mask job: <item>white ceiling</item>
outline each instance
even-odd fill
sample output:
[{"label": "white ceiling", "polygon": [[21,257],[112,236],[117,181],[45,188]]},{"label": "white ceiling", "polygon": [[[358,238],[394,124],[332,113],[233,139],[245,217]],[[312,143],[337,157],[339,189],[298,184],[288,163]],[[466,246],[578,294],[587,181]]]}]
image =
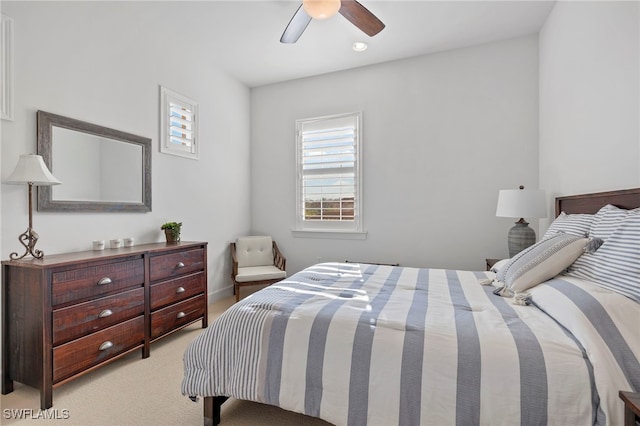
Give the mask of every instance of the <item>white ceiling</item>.
[{"label": "white ceiling", "polygon": [[[21,4],[33,17],[35,23],[42,19],[52,38],[58,37],[68,43],[83,43],[75,35],[78,30],[97,35],[93,43],[109,42],[101,49],[112,49],[114,54],[123,46],[141,49],[156,49],[166,55],[168,60],[183,60],[188,67],[189,58],[206,56],[206,62],[233,75],[249,87],[253,87],[405,58],[537,33],[557,1],[533,0],[440,0],[358,0],[387,26],[381,33],[370,38],[339,14],[326,20],[312,20],[296,44],[284,44],[279,41],[284,30],[303,0],[187,0],[51,1],[38,2],[5,0],[0,3]],[[353,52],[352,46],[355,41],[366,41],[370,47],[364,52]]]},{"label": "white ceiling", "polygon": [[[233,1],[175,2],[194,19],[190,23],[205,32],[205,38],[200,31],[195,39],[202,49],[214,54],[219,65],[251,87],[357,67],[531,34],[539,31],[556,1],[488,1],[376,0],[359,1],[385,23],[386,28],[375,37],[369,38],[339,14],[325,21],[313,20],[296,44],[282,44],[278,40],[299,5],[300,1],[259,1],[235,0]],[[351,47],[355,41],[366,41],[370,47],[364,52],[354,52]]]}]

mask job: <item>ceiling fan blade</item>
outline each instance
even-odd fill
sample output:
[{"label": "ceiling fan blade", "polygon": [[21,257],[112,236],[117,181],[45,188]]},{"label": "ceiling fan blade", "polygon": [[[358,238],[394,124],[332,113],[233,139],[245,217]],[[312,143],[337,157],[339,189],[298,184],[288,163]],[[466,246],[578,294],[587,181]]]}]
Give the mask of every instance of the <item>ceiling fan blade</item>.
[{"label": "ceiling fan blade", "polygon": [[374,36],[384,29],[385,25],[372,13],[358,2],[355,0],[342,0],[341,3],[340,14],[365,33],[370,37]]},{"label": "ceiling fan blade", "polygon": [[295,43],[303,33],[312,18],[305,12],[302,5],[301,5],[293,16],[281,37],[280,42],[285,43]]}]

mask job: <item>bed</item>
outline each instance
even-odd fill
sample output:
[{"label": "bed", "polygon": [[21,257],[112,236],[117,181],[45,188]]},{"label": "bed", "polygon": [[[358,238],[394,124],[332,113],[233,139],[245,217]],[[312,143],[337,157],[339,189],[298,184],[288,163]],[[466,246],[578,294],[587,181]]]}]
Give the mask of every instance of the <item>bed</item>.
[{"label": "bed", "polygon": [[[640,274],[640,220],[640,199],[640,189],[556,198],[556,218],[542,240],[527,253],[522,252],[493,271],[461,271],[347,263],[325,263],[312,266],[235,304],[189,345],[184,354],[183,394],[192,398],[204,397],[204,424],[219,424],[221,404],[229,397],[265,403],[323,419],[337,425],[514,425],[615,425],[623,423],[623,405],[617,395],[620,390],[640,392],[640,284],[634,283]],[[583,237],[584,222],[599,216],[605,206],[621,216],[625,229],[610,220],[599,223],[607,238]],[[552,276],[539,278],[559,266],[558,255],[582,244],[581,255]],[[622,250],[622,268],[614,281],[602,283],[602,270],[609,271]],[[573,268],[586,258],[587,267],[596,261],[595,276],[590,268]],[[543,281],[527,287],[534,277]]]}]

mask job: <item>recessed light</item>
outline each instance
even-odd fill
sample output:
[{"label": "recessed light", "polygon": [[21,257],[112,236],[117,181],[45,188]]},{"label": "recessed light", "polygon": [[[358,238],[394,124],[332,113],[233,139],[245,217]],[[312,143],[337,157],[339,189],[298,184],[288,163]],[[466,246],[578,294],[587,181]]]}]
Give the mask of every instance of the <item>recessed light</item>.
[{"label": "recessed light", "polygon": [[368,47],[368,46],[366,43],[362,42],[355,42],[352,47],[354,51],[359,52],[365,51]]}]

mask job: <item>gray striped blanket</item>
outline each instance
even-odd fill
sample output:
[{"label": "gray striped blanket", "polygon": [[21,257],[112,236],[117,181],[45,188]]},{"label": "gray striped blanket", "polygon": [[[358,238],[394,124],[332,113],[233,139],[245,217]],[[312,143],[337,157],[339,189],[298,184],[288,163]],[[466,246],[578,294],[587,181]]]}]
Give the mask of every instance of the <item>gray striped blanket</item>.
[{"label": "gray striped blanket", "polygon": [[[602,295],[593,297],[596,308],[587,305],[585,288],[570,280],[556,281],[532,289],[534,306],[520,306],[493,294],[493,287],[479,285],[479,278],[493,277],[493,273],[348,264],[326,263],[311,267],[241,300],[212,323],[185,351],[182,393],[189,396],[227,396],[264,403],[316,417],[337,425],[556,425],[619,424],[622,409],[617,397],[617,390],[638,390],[640,347],[636,329],[619,330],[619,322],[640,320],[640,306],[635,301],[603,326],[599,325],[608,314]],[[580,332],[574,335],[569,327],[580,321]],[[594,353],[598,362],[588,359]],[[553,318],[555,309],[561,318]]]}]

